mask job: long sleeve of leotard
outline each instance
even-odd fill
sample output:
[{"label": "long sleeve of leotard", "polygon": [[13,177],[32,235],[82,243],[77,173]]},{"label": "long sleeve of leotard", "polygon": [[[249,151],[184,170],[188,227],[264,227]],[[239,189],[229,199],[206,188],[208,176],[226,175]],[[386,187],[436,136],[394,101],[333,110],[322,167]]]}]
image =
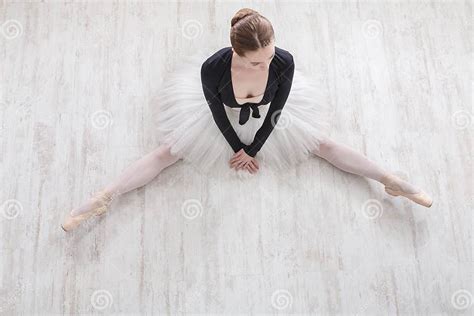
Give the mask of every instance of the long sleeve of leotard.
[{"label": "long sleeve of leotard", "polygon": [[244,151],[253,158],[262,147],[274,128],[278,121],[291,89],[295,69],[293,57],[294,56],[290,55],[290,61],[279,75],[279,82],[280,84],[274,98],[271,102],[269,109],[262,125],[256,133],[253,142],[249,145],[244,147]]},{"label": "long sleeve of leotard", "polygon": [[201,81],[204,94],[213,116],[215,122],[234,152],[237,152],[245,146],[240,140],[229,120],[219,93],[218,87],[223,68],[221,64],[219,64],[219,60],[207,60],[202,64],[201,71]]}]

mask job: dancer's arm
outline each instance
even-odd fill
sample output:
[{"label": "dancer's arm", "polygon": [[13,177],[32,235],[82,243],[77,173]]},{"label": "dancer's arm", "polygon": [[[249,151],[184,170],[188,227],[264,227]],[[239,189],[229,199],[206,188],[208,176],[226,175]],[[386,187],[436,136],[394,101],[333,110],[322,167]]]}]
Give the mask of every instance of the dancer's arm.
[{"label": "dancer's arm", "polygon": [[237,152],[245,146],[240,140],[229,120],[219,93],[218,88],[220,77],[219,65],[212,62],[205,61],[201,68],[201,80],[204,94],[213,116],[215,122],[234,152]]},{"label": "dancer's arm", "polygon": [[244,150],[249,156],[254,157],[261,148],[273,130],[279,119],[282,110],[290,93],[294,74],[294,61],[292,55],[288,64],[279,76],[279,87],[274,98],[271,102],[269,109],[262,125],[256,133],[253,142],[249,145],[244,147]]}]

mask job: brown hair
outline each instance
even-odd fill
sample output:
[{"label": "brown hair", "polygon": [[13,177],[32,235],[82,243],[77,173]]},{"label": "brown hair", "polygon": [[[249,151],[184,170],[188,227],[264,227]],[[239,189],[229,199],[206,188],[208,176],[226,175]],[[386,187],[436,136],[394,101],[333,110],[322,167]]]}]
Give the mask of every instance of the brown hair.
[{"label": "brown hair", "polygon": [[236,12],[231,21],[230,41],[235,52],[240,56],[244,56],[246,51],[254,51],[266,46],[274,39],[274,31],[271,22],[266,18],[253,9],[247,8],[242,8]]}]

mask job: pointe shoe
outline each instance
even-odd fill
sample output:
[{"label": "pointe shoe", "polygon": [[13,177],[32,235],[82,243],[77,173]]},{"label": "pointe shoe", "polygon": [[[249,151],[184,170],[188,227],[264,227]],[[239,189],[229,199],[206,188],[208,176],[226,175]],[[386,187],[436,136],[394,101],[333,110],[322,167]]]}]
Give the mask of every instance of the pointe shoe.
[{"label": "pointe shoe", "polygon": [[422,191],[414,192],[409,192],[404,190],[400,184],[404,180],[392,174],[387,174],[389,175],[384,176],[381,182],[385,185],[385,191],[389,194],[393,196],[403,196],[415,202],[416,203],[429,208],[433,202],[432,198],[426,193]]},{"label": "pointe shoe", "polygon": [[89,211],[73,216],[69,213],[61,225],[62,229],[66,232],[68,232],[74,229],[80,225],[84,221],[88,219],[93,216],[99,216],[105,213],[108,209],[109,205],[112,200],[112,194],[104,191],[98,191],[93,197],[93,199],[96,199],[100,205],[94,208]]}]

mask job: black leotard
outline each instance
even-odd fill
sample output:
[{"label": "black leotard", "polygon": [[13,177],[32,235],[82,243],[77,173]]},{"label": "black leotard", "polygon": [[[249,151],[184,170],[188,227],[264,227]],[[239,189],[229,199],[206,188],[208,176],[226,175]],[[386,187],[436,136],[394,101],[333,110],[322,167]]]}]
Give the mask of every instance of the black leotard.
[{"label": "black leotard", "polygon": [[[204,94],[212,113],[214,119],[218,127],[234,151],[236,152],[243,148],[248,155],[254,157],[261,148],[277,123],[282,110],[290,93],[294,72],[294,62],[292,54],[285,50],[275,46],[275,55],[272,60],[269,67],[269,75],[263,99],[258,103],[247,102],[241,105],[237,103],[232,86],[231,75],[231,60],[233,52],[231,47],[226,47],[219,50],[203,62],[201,69],[201,80]],[[266,116],[262,125],[256,133],[253,141],[250,145],[246,145],[241,142],[230,122],[225,111],[224,106],[235,107],[241,107],[239,119],[239,124],[242,125],[246,123],[250,116],[250,110],[252,110],[252,117],[259,118],[260,116],[258,109],[259,105],[267,104],[271,102]]]}]

